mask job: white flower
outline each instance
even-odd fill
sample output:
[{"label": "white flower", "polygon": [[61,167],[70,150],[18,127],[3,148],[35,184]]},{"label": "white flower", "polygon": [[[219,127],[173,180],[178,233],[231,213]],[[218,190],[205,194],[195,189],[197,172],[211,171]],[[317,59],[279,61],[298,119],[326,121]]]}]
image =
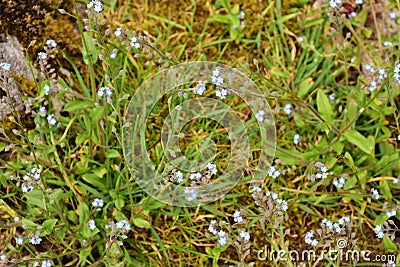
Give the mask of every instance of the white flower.
[{"label": "white flower", "polygon": [[50,125],[52,126],[56,124],[57,122],[56,118],[55,120],[55,115],[53,114],[51,114],[47,116],[47,120],[49,124]]},{"label": "white flower", "polygon": [[377,86],[377,83],[374,81],[373,80],[370,84],[369,91],[372,92],[375,90],[376,90]]},{"label": "white flower", "polygon": [[363,4],[363,0],[356,0],[355,3],[359,5]]},{"label": "white flower", "polygon": [[397,140],[400,141],[400,135],[398,135]]},{"label": "white flower", "polygon": [[315,239],[313,240],[312,240],[310,244],[315,247],[318,245],[318,241]]},{"label": "white flower", "polygon": [[35,233],[33,237],[29,240],[29,244],[30,243],[34,245],[37,245],[41,243],[42,239],[42,238],[39,237],[39,233]]},{"label": "white flower", "polygon": [[48,40],[46,41],[46,45],[47,45],[51,47],[56,48],[57,47],[57,43],[53,40]]},{"label": "white flower", "polygon": [[20,221],[20,217],[19,216],[15,216],[14,219],[13,219],[15,223],[18,223]]},{"label": "white flower", "polygon": [[220,76],[220,69],[221,68],[217,67],[213,70],[213,74],[211,78],[212,78],[212,83],[213,83],[217,86],[221,86],[224,80],[222,76]]},{"label": "white flower", "polygon": [[23,245],[24,241],[23,237],[17,237],[15,238],[16,244],[21,245]]},{"label": "white flower", "polygon": [[116,227],[122,231],[120,232],[126,232],[130,231],[131,227],[128,221],[126,220],[122,220],[118,222],[117,221]]},{"label": "white flower", "polygon": [[47,58],[47,54],[44,52],[39,52],[38,55],[39,59],[42,60],[46,60]]},{"label": "white flower", "polygon": [[265,111],[263,110],[261,110],[257,112],[255,116],[257,120],[257,121],[261,123],[264,119],[264,117]]},{"label": "white flower", "polygon": [[135,48],[138,49],[140,48],[140,44],[136,36],[133,36],[131,39],[130,46]]},{"label": "white flower", "polygon": [[243,222],[243,218],[241,216],[240,211],[236,211],[233,216],[234,218],[234,222],[241,223]]},{"label": "white flower", "polygon": [[382,44],[386,47],[389,46],[392,46],[392,42],[388,41],[386,41]]},{"label": "white flower", "polygon": [[120,38],[121,37],[123,33],[123,29],[121,28],[117,28],[114,33],[114,35],[118,38]]},{"label": "white flower", "polygon": [[293,142],[296,146],[298,144],[300,139],[300,135],[299,134],[295,134],[294,137]]},{"label": "white flower", "polygon": [[382,225],[377,225],[375,228],[375,232],[378,238],[380,238],[380,239],[384,237],[385,235],[382,228]]},{"label": "white flower", "polygon": [[395,19],[397,15],[396,14],[395,12],[390,12],[390,19],[393,20]]},{"label": "white flower", "polygon": [[23,193],[26,193],[32,191],[34,189],[33,186],[29,185],[22,184],[21,187]]},{"label": "white flower", "polygon": [[39,116],[44,117],[46,116],[47,112],[46,108],[42,106],[42,107],[39,108],[39,113],[38,111]]},{"label": "white flower", "polygon": [[241,11],[238,16],[238,18],[243,20],[245,17],[245,12],[243,11]]},{"label": "white flower", "polygon": [[221,99],[225,99],[228,93],[226,89],[221,89],[216,91],[216,96],[220,98]]},{"label": "white flower", "polygon": [[179,171],[178,170],[175,174],[176,181],[179,183],[182,183],[183,181],[183,174]]},{"label": "white flower", "polygon": [[6,255],[5,254],[1,254],[0,257],[1,262],[2,261],[6,261]]},{"label": "white flower", "polygon": [[91,230],[93,231],[96,227],[95,221],[92,219],[88,221],[88,225]]},{"label": "white flower", "polygon": [[375,71],[375,70],[370,64],[366,64],[365,69],[371,73],[374,73]]},{"label": "white flower", "polygon": [[98,91],[97,96],[98,94],[98,98],[102,98],[105,94],[107,97],[111,97],[112,96],[112,92],[110,88],[107,86],[103,87],[101,87]]},{"label": "white flower", "polygon": [[245,241],[249,241],[250,239],[250,234],[249,233],[245,231],[241,231],[240,233],[240,237],[244,239]]},{"label": "white flower", "polygon": [[333,103],[334,103],[335,99],[334,94],[330,94],[329,97],[330,102]]},{"label": "white flower", "polygon": [[49,260],[45,261],[47,260],[43,260],[42,263],[41,267],[49,267],[53,266],[53,262]]},{"label": "white flower", "polygon": [[194,173],[190,174],[190,177],[188,177],[192,180],[198,180],[202,177],[201,173],[197,172],[198,173]]},{"label": "white flower", "polygon": [[7,72],[10,71],[12,65],[9,63],[4,62],[0,62],[0,66],[3,70]]},{"label": "white flower", "polygon": [[216,234],[220,237],[219,238],[218,242],[220,246],[222,246],[226,245],[227,241],[227,239],[228,235],[222,230],[221,230]]},{"label": "white flower", "polygon": [[206,167],[207,167],[209,171],[211,171],[212,174],[216,174],[217,173],[217,169],[215,164],[209,163],[207,163]]},{"label": "white flower", "polygon": [[344,177],[340,177],[339,179],[335,178],[333,181],[333,185],[334,185],[338,188],[343,188],[344,185],[346,181]]},{"label": "white flower", "polygon": [[268,177],[269,176],[275,179],[275,178],[279,177],[281,173],[279,173],[281,172],[277,170],[276,167],[272,166],[269,169],[267,175],[268,173]]},{"label": "white flower", "polygon": [[342,0],[330,0],[329,5],[330,3],[330,6],[332,9],[338,7],[340,7],[342,2]]},{"label": "white flower", "polygon": [[194,89],[194,93],[198,95],[202,95],[205,92],[206,88],[205,83],[203,81],[199,80],[197,85]]},{"label": "white flower", "polygon": [[104,202],[103,200],[99,198],[95,198],[92,203],[92,206],[95,207],[102,207],[104,206]]},{"label": "white flower", "polygon": [[218,233],[218,232],[214,227],[217,223],[217,221],[216,220],[212,220],[210,223],[208,230],[214,235],[217,235]]},{"label": "white flower", "polygon": [[87,8],[89,9],[93,8],[94,11],[98,13],[102,13],[101,12],[103,9],[102,3],[98,0],[92,0],[88,5],[87,3]]},{"label": "white flower", "polygon": [[290,115],[292,111],[292,105],[290,104],[286,104],[283,110],[287,115]]},{"label": "white flower", "polygon": [[352,12],[347,16],[350,18],[354,17],[358,14],[356,12]]},{"label": "white flower", "polygon": [[45,95],[49,95],[50,93],[50,88],[48,84],[45,84],[43,90],[44,88],[44,91]]},{"label": "white flower", "polygon": [[192,189],[188,188],[190,189],[184,189],[184,193],[188,196],[186,196],[186,200],[191,201],[195,200],[197,199],[198,191],[196,189]]},{"label": "white flower", "polygon": [[257,186],[253,186],[250,190],[251,193],[256,193],[259,192],[257,193],[262,192],[262,189],[261,188]]},{"label": "white flower", "polygon": [[396,216],[396,209],[392,209],[391,211],[387,211],[386,214],[389,218],[395,216]]},{"label": "white flower", "polygon": [[39,265],[39,263],[35,261],[33,264],[33,267],[38,267]]},{"label": "white flower", "polygon": [[117,52],[114,52],[110,54],[110,58],[113,59],[115,59],[117,56]]},{"label": "white flower", "polygon": [[380,195],[377,189],[373,188],[372,187],[371,192],[372,194],[375,199],[379,199],[380,197]]}]

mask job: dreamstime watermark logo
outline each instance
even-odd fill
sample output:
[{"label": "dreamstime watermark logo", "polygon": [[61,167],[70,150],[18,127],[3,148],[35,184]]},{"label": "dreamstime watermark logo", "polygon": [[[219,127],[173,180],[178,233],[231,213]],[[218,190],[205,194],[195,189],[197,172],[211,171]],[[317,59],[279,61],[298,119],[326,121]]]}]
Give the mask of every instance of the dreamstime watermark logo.
[{"label": "dreamstime watermark logo", "polygon": [[396,255],[389,254],[387,255],[372,255],[372,252],[369,250],[352,250],[350,249],[346,250],[347,244],[347,239],[339,238],[336,243],[337,249],[330,248],[328,249],[321,249],[318,254],[315,250],[277,250],[269,249],[266,245],[263,250],[257,250],[257,259],[260,261],[280,261],[287,262],[285,261],[300,262],[319,262],[325,260],[335,261],[340,260],[340,262],[385,262],[390,261],[394,262],[396,258]]},{"label": "dreamstime watermark logo", "polygon": [[[272,114],[265,98],[265,94],[260,91],[252,80],[236,69],[220,64],[209,62],[191,62],[177,65],[161,71],[150,78],[136,91],[128,107],[123,128],[124,157],[133,176],[142,189],[155,198],[168,204],[180,206],[194,206],[211,202],[221,198],[233,188],[242,177],[245,170],[249,170],[248,164],[250,157],[254,161],[254,153],[257,159],[257,166],[251,169],[253,183],[261,180],[265,177],[275,152],[275,126]],[[216,145],[212,139],[205,139],[199,144],[200,150],[200,157],[195,160],[189,160],[180,149],[179,143],[182,136],[182,128],[190,121],[199,118],[206,118],[216,122],[223,128],[229,138],[230,148],[230,153],[228,165],[217,178],[208,184],[185,186],[181,184],[172,183],[166,179],[166,168],[160,171],[159,166],[172,166],[182,173],[187,173],[204,170],[209,162],[216,158]],[[148,119],[155,106],[164,96],[185,95],[179,104],[169,107],[169,113],[163,120],[161,135],[161,141],[163,153],[162,163],[155,165],[149,157],[146,138]],[[253,115],[259,114],[256,121],[250,113],[244,117],[235,110],[234,98],[239,98],[241,105],[246,105]],[[195,84],[208,86],[208,90],[214,90],[215,94],[195,94]],[[254,129],[254,124],[247,123],[252,120],[256,122],[258,126],[257,134],[248,134],[250,125]],[[221,94],[227,94],[230,101],[223,101],[213,96],[218,95],[222,100]],[[198,197],[188,198],[187,193],[195,190]],[[168,100],[168,106],[177,101]],[[255,145],[258,150],[254,152]]]}]

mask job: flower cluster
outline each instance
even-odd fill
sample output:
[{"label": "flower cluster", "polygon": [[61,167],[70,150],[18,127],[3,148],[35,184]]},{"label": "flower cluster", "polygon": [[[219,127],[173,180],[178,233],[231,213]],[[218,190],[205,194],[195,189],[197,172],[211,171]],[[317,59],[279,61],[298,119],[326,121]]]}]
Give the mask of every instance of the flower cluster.
[{"label": "flower cluster", "polygon": [[99,99],[103,98],[104,95],[108,96],[106,97],[110,97],[112,96],[112,92],[108,86],[104,86],[106,87],[101,87],[98,91],[97,95]]},{"label": "flower cluster", "polygon": [[318,241],[317,239],[313,239],[314,235],[314,233],[311,229],[311,231],[307,232],[305,237],[305,241],[306,243],[315,247],[317,246],[319,242]]},{"label": "flower cluster", "polygon": [[218,243],[220,246],[224,246],[227,244],[228,238],[228,234],[224,231],[221,229],[218,231],[217,221],[216,220],[212,220],[210,223],[208,230],[215,236],[218,236]]},{"label": "flower cluster", "polygon": [[331,9],[338,8],[341,6],[342,2],[342,0],[330,0],[329,4]]},{"label": "flower cluster", "polygon": [[256,114],[255,116],[257,121],[261,123],[262,121],[263,123],[264,119],[265,111],[263,110],[259,110]]},{"label": "flower cluster", "polygon": [[281,174],[282,173],[278,170],[277,169],[275,166],[271,166],[269,169],[267,175],[268,173],[268,176],[274,179],[278,178]]},{"label": "flower cluster", "polygon": [[40,236],[40,232],[38,231],[34,231],[36,232],[32,232],[28,234],[29,242],[30,243],[33,245],[39,245],[41,243],[42,239]]},{"label": "flower cluster", "polygon": [[47,120],[49,124],[49,125],[53,126],[53,125],[57,124],[57,119],[56,121],[55,116],[54,114],[50,114],[47,116]]},{"label": "flower cluster", "polygon": [[388,211],[387,210],[386,214],[389,218],[392,217],[396,216],[397,212],[397,210],[395,209],[393,209]]},{"label": "flower cluster", "polygon": [[334,178],[333,183],[334,186],[338,188],[343,188],[344,185],[346,181],[347,180],[343,177],[338,178],[340,179]]},{"label": "flower cluster", "polygon": [[[322,247],[330,247],[334,244],[336,244],[339,239],[343,239],[349,236],[349,234],[352,234],[352,230],[353,224],[348,216],[344,216],[335,222],[328,219],[324,218],[321,223],[321,227],[314,232],[312,230],[306,233],[305,240],[306,243],[315,247],[317,246]],[[352,238],[349,245],[356,246],[356,239]],[[316,236],[317,234],[318,238]]]},{"label": "flower cluster", "polygon": [[281,222],[285,219],[287,219],[286,211],[288,210],[288,203],[284,200],[279,198],[277,193],[268,191],[263,195],[262,190],[259,186],[255,186],[251,188],[252,197],[255,203],[258,208],[259,214],[259,220],[262,228],[265,229],[265,223],[267,222],[271,223],[274,227],[278,227]]},{"label": "flower cluster", "polygon": [[98,14],[102,14],[101,13],[103,10],[103,6],[101,2],[102,1],[96,0],[92,0],[88,5],[87,3],[87,7],[89,10],[92,9]]},{"label": "flower cluster", "polygon": [[[53,261],[49,260],[44,260],[42,261],[40,266],[43,267],[50,267],[54,265]],[[40,263],[36,261],[33,263],[33,267],[39,267],[39,265]]]},{"label": "flower cluster", "polygon": [[11,68],[12,65],[9,63],[4,62],[0,62],[0,68],[5,72],[9,72]]},{"label": "flower cluster", "polygon": [[100,207],[101,209],[104,205],[104,201],[103,200],[99,198],[95,198],[92,202],[92,206],[97,209],[100,210]]},{"label": "flower cluster", "polygon": [[218,87],[222,85],[224,81],[224,79],[220,74],[220,67],[216,67],[213,71],[213,74],[211,78],[212,79],[212,83],[216,85]]},{"label": "flower cluster", "polygon": [[[398,64],[394,67],[394,72],[393,76],[395,80],[396,80],[399,85],[400,83],[400,63]],[[398,140],[400,140],[400,136],[399,134]]]},{"label": "flower cluster", "polygon": [[375,232],[377,237],[381,239],[385,236],[382,225],[377,225],[375,228]]},{"label": "flower cluster", "polygon": [[35,188],[33,187],[40,186],[41,184],[40,178],[41,176],[41,170],[35,167],[33,168],[23,176],[23,181],[21,185],[22,192],[26,193],[31,191]]},{"label": "flower cluster", "polygon": [[317,162],[316,164],[315,162],[315,169],[316,173],[312,173],[314,174],[310,175],[309,180],[314,181],[317,179],[326,179],[328,177],[329,173],[329,171],[327,167],[322,163],[321,162]]},{"label": "flower cluster", "polygon": [[321,225],[328,230],[337,234],[345,234],[346,232],[346,227],[350,227],[351,229],[352,223],[349,217],[348,216],[344,216],[336,222],[333,222],[325,218],[322,221]]},{"label": "flower cluster", "polygon": [[235,223],[239,223],[239,224],[244,222],[243,217],[241,215],[240,211],[236,211],[233,216],[234,217],[234,221]]},{"label": "flower cluster", "polygon": [[290,104],[286,104],[283,110],[287,115],[290,115],[292,112],[292,105]]},{"label": "flower cluster", "polygon": [[204,82],[200,80],[197,85],[194,89],[195,90],[193,90],[195,94],[200,95],[201,95],[205,92],[206,88],[205,84]]},{"label": "flower cluster", "polygon": [[91,218],[88,222],[88,225],[89,227],[92,231],[96,229],[96,225],[94,220],[92,219]]},{"label": "flower cluster", "polygon": [[379,191],[377,189],[373,188],[372,187],[371,192],[372,196],[376,199],[379,199],[380,197]]}]

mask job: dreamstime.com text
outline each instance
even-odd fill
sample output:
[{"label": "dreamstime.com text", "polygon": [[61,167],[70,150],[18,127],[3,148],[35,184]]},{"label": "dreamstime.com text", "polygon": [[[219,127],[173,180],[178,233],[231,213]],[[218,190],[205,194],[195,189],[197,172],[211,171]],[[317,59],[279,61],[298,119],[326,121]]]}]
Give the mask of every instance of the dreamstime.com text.
[{"label": "dreamstime.com text", "polygon": [[372,255],[372,252],[368,250],[363,250],[359,251],[357,250],[329,249],[325,249],[318,253],[313,250],[304,250],[300,251],[296,250],[292,250],[288,251],[284,250],[272,250],[265,246],[263,250],[258,250],[257,255],[258,260],[263,261],[267,261],[271,260],[276,261],[313,261],[311,262],[320,261],[327,259],[334,261],[339,260],[343,262],[381,262],[396,261],[396,255],[392,254],[384,255]]}]

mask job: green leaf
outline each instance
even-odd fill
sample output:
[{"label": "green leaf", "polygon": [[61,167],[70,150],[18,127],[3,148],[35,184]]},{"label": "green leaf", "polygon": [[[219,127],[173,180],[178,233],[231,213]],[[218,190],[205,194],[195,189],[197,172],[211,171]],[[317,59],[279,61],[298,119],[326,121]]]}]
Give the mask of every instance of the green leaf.
[{"label": "green leaf", "polygon": [[370,140],[366,138],[357,131],[355,130],[350,130],[343,134],[343,135],[346,140],[355,145],[359,148],[364,152],[368,154],[372,154],[374,150],[374,144],[370,143]]},{"label": "green leaf", "polygon": [[135,226],[139,227],[140,228],[150,229],[151,227],[150,223],[142,218],[138,217],[134,218],[132,220]]},{"label": "green leaf", "polygon": [[87,222],[89,215],[90,214],[88,205],[85,203],[80,203],[78,207],[79,223],[81,225],[85,224]]},{"label": "green leaf", "polygon": [[218,14],[214,16],[211,20],[217,22],[226,24],[230,24],[230,22],[229,18],[225,15]]},{"label": "green leaf", "polygon": [[314,83],[313,79],[310,77],[308,78],[303,80],[299,85],[297,94],[299,98],[304,98],[312,87]]},{"label": "green leaf", "polygon": [[298,203],[297,206],[303,210],[313,215],[317,216],[317,215],[312,209],[305,205],[300,203]]},{"label": "green leaf", "polygon": [[[90,60],[93,65],[97,60],[98,56],[98,51],[96,46],[93,42],[92,38],[92,34],[91,34],[87,32],[83,32],[82,34],[83,40],[82,52],[84,63],[89,66]],[[86,48],[85,46],[86,43]]]},{"label": "green leaf", "polygon": [[94,107],[94,103],[91,101],[81,101],[75,100],[77,101],[73,101],[69,102],[65,105],[64,110],[68,112],[71,112],[84,109],[87,108],[92,108]]},{"label": "green leaf", "polygon": [[92,173],[87,173],[82,175],[83,180],[85,181],[96,188],[102,190],[100,191],[106,192],[108,191],[106,186],[98,176]]},{"label": "green leaf", "polygon": [[44,202],[42,192],[39,190],[35,188],[35,189],[27,193],[26,192],[27,203],[30,205],[38,207],[44,210],[46,209],[46,206]]},{"label": "green leaf", "polygon": [[42,232],[41,232],[43,236],[51,234],[52,231],[58,220],[59,219],[48,219],[44,221],[42,225]]},{"label": "green leaf", "polygon": [[388,236],[384,236],[383,239],[384,246],[388,249],[389,252],[395,252],[397,249],[397,247]]},{"label": "green leaf", "polygon": [[348,190],[353,188],[357,183],[357,178],[356,176],[352,176],[351,178],[347,180],[344,186],[344,190]]},{"label": "green leaf", "polygon": [[39,225],[29,220],[24,218],[23,220],[22,218],[22,224],[25,225],[30,226],[28,227],[33,227],[35,228],[39,226]]},{"label": "green leaf", "polygon": [[120,158],[121,155],[120,154],[117,150],[113,149],[109,149],[111,150],[108,150],[106,154],[106,158]]},{"label": "green leaf", "polygon": [[92,124],[96,124],[99,120],[103,113],[104,109],[101,107],[97,107],[95,108],[90,112],[90,116]]},{"label": "green leaf", "polygon": [[320,114],[324,119],[327,123],[331,125],[333,122],[333,113],[331,105],[329,99],[326,95],[322,90],[319,90],[317,94],[317,107]]}]

